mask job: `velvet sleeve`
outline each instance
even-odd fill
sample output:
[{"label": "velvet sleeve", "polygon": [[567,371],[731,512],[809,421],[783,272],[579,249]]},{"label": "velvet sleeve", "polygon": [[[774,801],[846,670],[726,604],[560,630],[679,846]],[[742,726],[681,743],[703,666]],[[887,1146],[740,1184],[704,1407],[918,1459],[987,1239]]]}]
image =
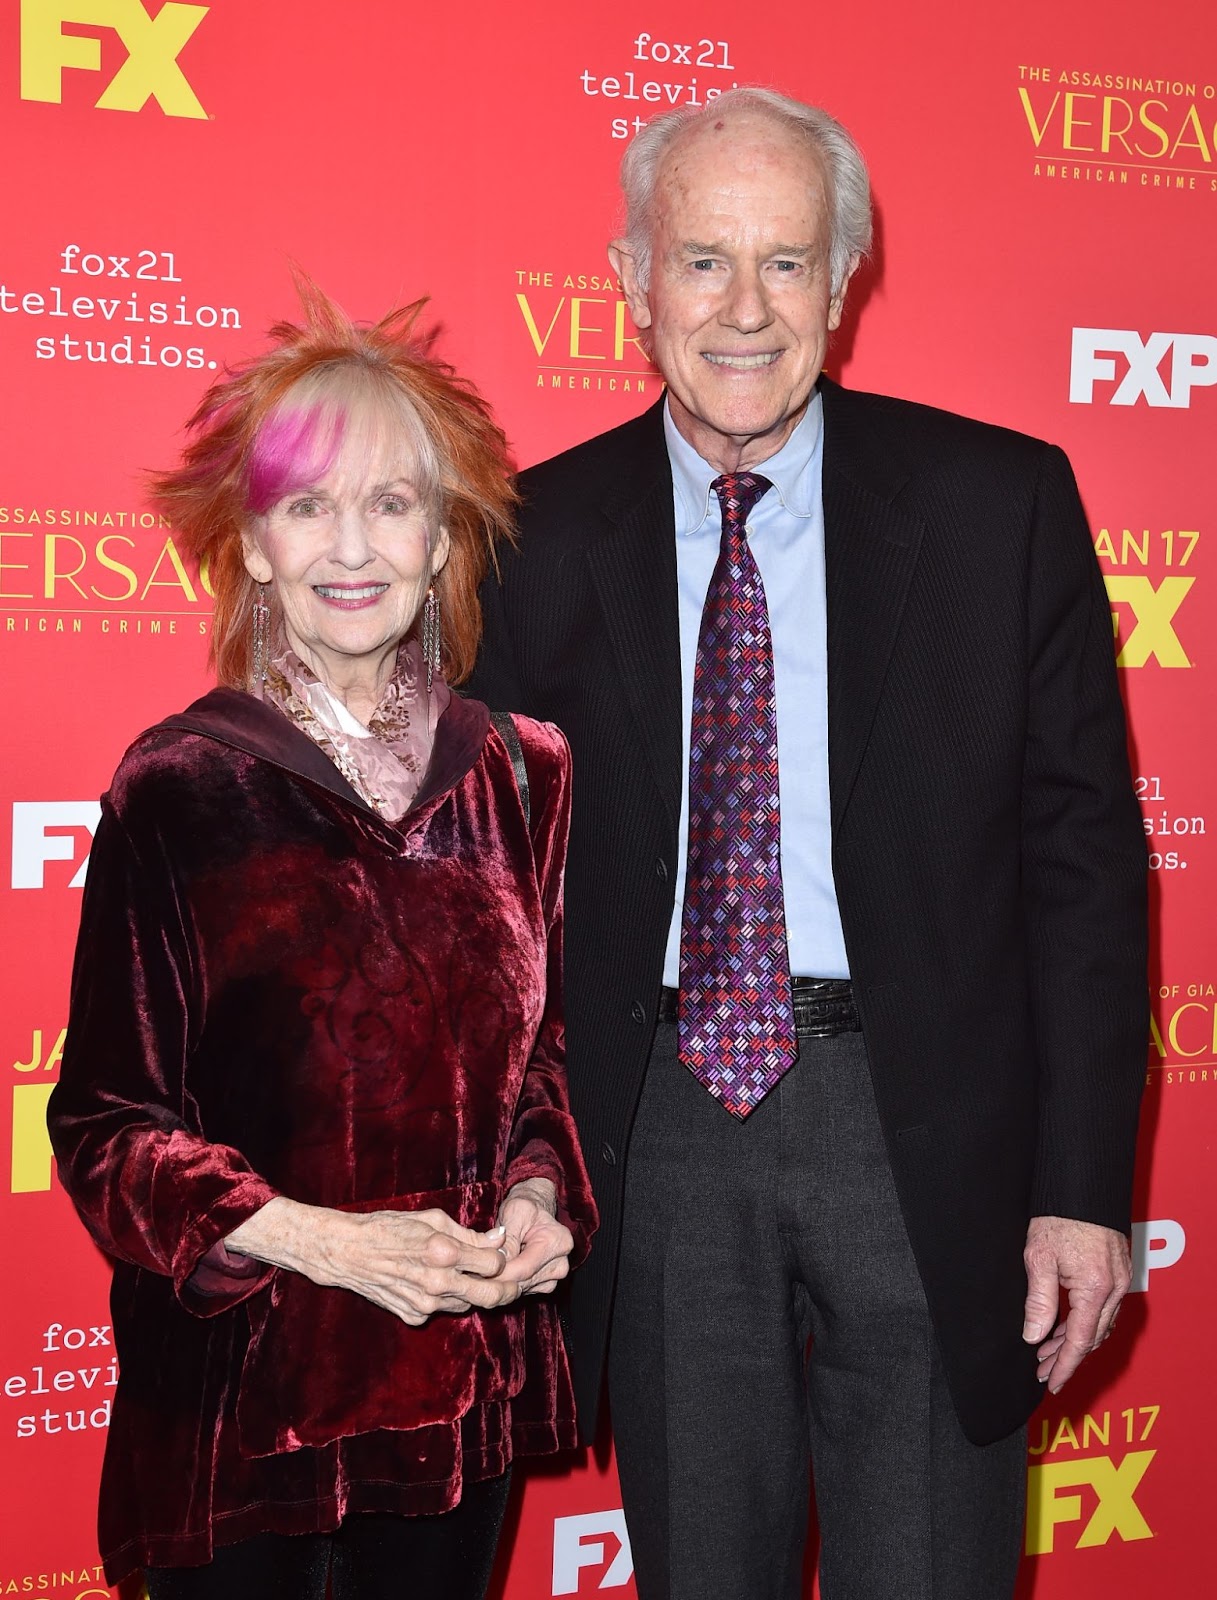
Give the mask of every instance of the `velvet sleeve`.
[{"label": "velvet sleeve", "polygon": [[1144,1080],[1147,1029],[1147,855],[1141,820],[1130,777],[1124,720],[1114,664],[1110,607],[1068,460],[1056,449],[1047,451],[1037,497],[1027,600],[1029,680],[1028,720],[1022,794],[1022,869],[1039,1073],[1039,1128],[1033,1214],[1070,1217],[1128,1232],[1138,1114]]},{"label": "velvet sleeve", "polygon": [[208,1142],[201,1129],[190,1085],[191,1044],[202,1021],[200,962],[191,945],[188,912],[179,898],[163,838],[154,830],[139,853],[107,796],[90,858],[72,980],[69,1019],[60,1078],[48,1105],[48,1125],[61,1179],[97,1245],[114,1258],[172,1278],[180,1303],[197,1315],[211,1315],[240,1301],[267,1282],[274,1269],[226,1251],[222,1239],[276,1195],[235,1148]]},{"label": "velvet sleeve", "polygon": [[516,718],[529,777],[534,855],[547,932],[547,986],[544,1012],[518,1102],[508,1150],[507,1187],[532,1176],[551,1179],[557,1191],[559,1215],[574,1234],[573,1266],[583,1260],[599,1220],[567,1095],[562,977],[563,887],[570,818],[570,752],[563,735],[551,725]]}]

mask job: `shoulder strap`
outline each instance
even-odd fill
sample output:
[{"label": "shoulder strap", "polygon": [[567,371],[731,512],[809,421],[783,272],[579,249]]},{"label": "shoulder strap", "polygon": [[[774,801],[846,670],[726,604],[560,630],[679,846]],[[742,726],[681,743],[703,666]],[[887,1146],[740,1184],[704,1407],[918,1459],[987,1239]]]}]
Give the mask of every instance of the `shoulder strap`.
[{"label": "shoulder strap", "polygon": [[518,731],[511,714],[501,711],[491,711],[490,715],[492,723],[506,747],[511,759],[519,792],[526,824],[530,826],[530,800],[529,779]]}]

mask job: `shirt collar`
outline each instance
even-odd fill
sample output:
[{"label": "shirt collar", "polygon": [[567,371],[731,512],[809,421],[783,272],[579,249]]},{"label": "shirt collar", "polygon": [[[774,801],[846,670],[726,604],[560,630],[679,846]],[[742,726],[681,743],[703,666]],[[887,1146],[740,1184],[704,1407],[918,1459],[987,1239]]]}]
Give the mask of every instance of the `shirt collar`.
[{"label": "shirt collar", "polygon": [[[775,496],[787,512],[802,519],[814,516],[819,494],[819,474],[811,470],[822,452],[823,430],[823,403],[817,389],[790,437],[774,456],[751,469],[770,479],[774,489],[764,497],[771,505]],[[678,430],[671,416],[669,402],[665,400],[663,415],[665,437],[672,470],[677,535],[697,533],[709,518],[716,528],[721,520],[717,500],[710,487],[719,472],[704,461]]]}]

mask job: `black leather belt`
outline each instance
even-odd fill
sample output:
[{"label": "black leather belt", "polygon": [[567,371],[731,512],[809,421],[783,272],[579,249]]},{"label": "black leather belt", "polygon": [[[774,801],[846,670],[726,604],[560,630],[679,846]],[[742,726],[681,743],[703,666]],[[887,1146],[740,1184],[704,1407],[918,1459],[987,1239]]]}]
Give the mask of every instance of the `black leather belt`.
[{"label": "black leather belt", "polygon": [[[847,1032],[860,1031],[861,1025],[853,998],[851,982],[846,979],[824,979],[793,977],[792,982],[792,997],[796,1037],[828,1037]],[[661,990],[658,1018],[659,1023],[674,1025],[678,1022],[679,993],[676,989],[665,987]]]}]

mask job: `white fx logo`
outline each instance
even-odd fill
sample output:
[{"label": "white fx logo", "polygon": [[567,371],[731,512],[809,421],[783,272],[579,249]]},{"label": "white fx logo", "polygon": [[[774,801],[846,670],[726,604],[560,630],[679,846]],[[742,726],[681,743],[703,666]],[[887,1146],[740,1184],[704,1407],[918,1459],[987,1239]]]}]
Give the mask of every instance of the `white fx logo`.
[{"label": "white fx logo", "polygon": [[[626,1586],[633,1573],[632,1557],[624,1514],[620,1508],[599,1512],[555,1518],[554,1529],[552,1595],[576,1595],[580,1588],[580,1575],[583,1569],[607,1567],[597,1586],[600,1590]],[[609,1559],[604,1538],[595,1536],[606,1536],[616,1540],[617,1547]]]},{"label": "white fx logo", "polygon": [[[73,831],[48,831],[87,828],[91,837],[95,832],[102,812],[98,801],[61,801],[57,802],[13,802],[11,885],[13,889],[40,889],[44,887],[44,866],[51,861],[76,861],[80,842]],[[83,886],[87,872],[88,852],[68,885],[75,889]]]}]

